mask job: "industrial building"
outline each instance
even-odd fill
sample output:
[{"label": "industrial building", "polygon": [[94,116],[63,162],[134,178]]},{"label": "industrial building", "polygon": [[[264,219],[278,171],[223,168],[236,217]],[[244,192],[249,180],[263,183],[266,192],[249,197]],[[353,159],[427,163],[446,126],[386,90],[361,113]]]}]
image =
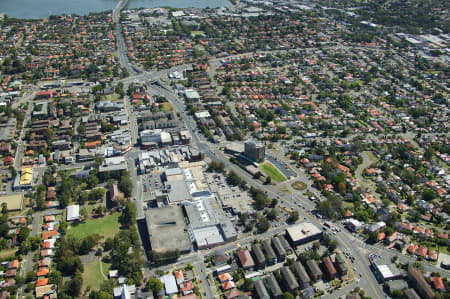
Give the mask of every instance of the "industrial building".
[{"label": "industrial building", "polygon": [[308,222],[304,222],[288,227],[286,230],[286,236],[289,242],[294,246],[296,246],[307,243],[312,241],[321,239],[323,234],[322,230],[313,224]]}]

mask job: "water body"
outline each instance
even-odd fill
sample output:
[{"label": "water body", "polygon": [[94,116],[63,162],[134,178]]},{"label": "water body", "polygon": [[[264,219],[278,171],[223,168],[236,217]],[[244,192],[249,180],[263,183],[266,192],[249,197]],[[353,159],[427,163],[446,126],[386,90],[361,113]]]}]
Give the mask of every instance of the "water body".
[{"label": "water body", "polygon": [[[86,15],[92,12],[100,12],[110,10],[114,8],[119,0],[0,0],[0,13],[5,13],[10,17],[27,19],[40,18],[44,18],[50,15],[71,14]],[[198,8],[230,6],[229,0],[130,0],[127,8],[148,8],[166,6],[178,8],[182,8],[193,7]]]}]

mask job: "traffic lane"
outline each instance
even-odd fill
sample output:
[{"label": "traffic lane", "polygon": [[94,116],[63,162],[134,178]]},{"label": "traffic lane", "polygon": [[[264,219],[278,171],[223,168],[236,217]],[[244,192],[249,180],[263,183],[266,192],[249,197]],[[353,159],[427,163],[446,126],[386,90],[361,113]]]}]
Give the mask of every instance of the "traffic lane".
[{"label": "traffic lane", "polygon": [[214,298],[213,292],[212,292],[210,284],[203,261],[198,261],[194,266],[196,267],[199,277],[200,278],[205,297],[208,298]]},{"label": "traffic lane", "polygon": [[384,293],[382,289],[378,283],[375,277],[368,264],[368,257],[361,255],[359,248],[355,242],[350,242],[352,239],[351,235],[350,235],[344,231],[339,232],[341,233],[336,234],[336,238],[339,242],[340,248],[344,248],[344,251],[348,251],[353,255],[355,259],[354,264],[359,271],[362,276],[362,280],[366,281],[369,287],[365,291],[373,298],[380,298],[380,299],[384,297]]}]

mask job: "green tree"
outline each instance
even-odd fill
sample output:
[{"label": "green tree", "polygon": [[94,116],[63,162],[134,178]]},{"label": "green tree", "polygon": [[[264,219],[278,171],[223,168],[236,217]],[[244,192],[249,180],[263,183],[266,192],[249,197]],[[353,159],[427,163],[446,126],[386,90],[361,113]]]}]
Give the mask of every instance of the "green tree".
[{"label": "green tree", "polygon": [[270,210],[267,214],[267,218],[272,221],[276,219],[278,215],[278,210],[274,208]]},{"label": "green tree", "polygon": [[370,244],[374,244],[378,242],[378,232],[370,232],[368,237],[367,242]]},{"label": "green tree", "polygon": [[431,161],[433,156],[434,151],[432,147],[431,146],[427,148],[424,154],[424,158],[428,161]]},{"label": "green tree", "polygon": [[119,222],[124,226],[128,228],[135,225],[136,223],[136,208],[134,203],[132,202],[128,202],[125,206],[120,217],[119,218]]},{"label": "green tree", "polygon": [[28,237],[30,233],[30,229],[26,227],[21,227],[18,236],[17,240],[20,242],[21,242],[25,241]]},{"label": "green tree", "polygon": [[14,178],[17,176],[17,173],[14,167],[12,165],[7,169],[9,169],[11,177]]},{"label": "green tree", "polygon": [[159,293],[163,288],[163,284],[158,278],[154,277],[150,277],[146,284],[146,288],[148,291],[152,291],[155,294]]},{"label": "green tree", "polygon": [[247,279],[245,279],[244,283],[242,285],[242,290],[247,291],[245,292],[249,292],[252,291],[254,286],[253,284],[253,280],[249,278]]},{"label": "green tree", "polygon": [[292,212],[291,212],[289,217],[288,220],[289,223],[294,223],[299,219],[299,215],[298,211],[294,211]]},{"label": "green tree", "polygon": [[78,297],[80,294],[83,282],[82,276],[80,272],[77,272],[73,278],[64,284],[64,293],[74,298],[74,297]]},{"label": "green tree", "polygon": [[286,293],[283,293],[282,299],[295,299],[294,295],[289,292],[284,292]]},{"label": "green tree", "polygon": [[125,197],[131,197],[133,186],[133,184],[128,173],[124,173],[121,177],[120,181],[118,186],[120,190],[124,193]]},{"label": "green tree", "polygon": [[425,201],[431,201],[439,196],[438,195],[434,190],[427,188],[423,191],[423,192],[422,196]]},{"label": "green tree", "polygon": [[230,184],[234,186],[238,186],[241,182],[242,180],[235,172],[231,171],[230,171],[228,175],[228,180]]},{"label": "green tree", "polygon": [[247,223],[248,217],[248,213],[244,212],[240,214],[239,219],[242,225],[245,225],[246,221]]},{"label": "green tree", "polygon": [[8,213],[8,206],[6,202],[4,202],[1,204],[2,208],[1,212],[3,215],[7,215]]},{"label": "green tree", "polygon": [[265,232],[270,228],[270,224],[268,220],[266,219],[268,218],[262,217],[259,221],[258,225],[258,229],[260,233],[264,233]]},{"label": "green tree", "polygon": [[89,299],[112,299],[114,298],[112,294],[102,291],[91,291],[89,295]]}]

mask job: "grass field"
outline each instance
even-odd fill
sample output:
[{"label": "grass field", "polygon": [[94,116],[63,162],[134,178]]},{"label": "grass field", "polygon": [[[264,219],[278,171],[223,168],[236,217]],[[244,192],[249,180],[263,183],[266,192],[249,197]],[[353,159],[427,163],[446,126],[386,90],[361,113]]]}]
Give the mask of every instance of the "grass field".
[{"label": "grass field", "polygon": [[119,94],[115,93],[107,95],[104,96],[104,98],[105,100],[114,101],[118,100],[120,96]]},{"label": "grass field", "polygon": [[[110,269],[110,264],[104,263],[97,259],[96,259],[84,265],[83,280],[83,290],[88,286],[95,290],[99,290],[102,284],[105,280],[105,277],[108,277],[108,273]],[[104,277],[101,272],[100,263],[102,263],[102,266]]]},{"label": "grass field", "polygon": [[105,239],[109,237],[113,237],[119,230],[120,224],[118,223],[119,213],[114,214],[105,216],[103,218],[99,218],[91,220],[87,220],[81,223],[73,224],[68,231],[68,234],[74,236],[78,238],[84,238],[92,234],[98,234],[103,235]]},{"label": "grass field", "polygon": [[192,31],[191,34],[192,37],[200,36],[204,36],[204,32],[202,31]]},{"label": "grass field", "polygon": [[266,175],[271,177],[271,179],[277,182],[281,182],[286,180],[286,178],[275,166],[268,162],[265,162],[259,165],[259,166],[261,169]]},{"label": "grass field", "polygon": [[174,108],[171,103],[167,102],[162,103],[160,104],[162,108],[163,113],[164,112],[173,111],[174,109]]}]

